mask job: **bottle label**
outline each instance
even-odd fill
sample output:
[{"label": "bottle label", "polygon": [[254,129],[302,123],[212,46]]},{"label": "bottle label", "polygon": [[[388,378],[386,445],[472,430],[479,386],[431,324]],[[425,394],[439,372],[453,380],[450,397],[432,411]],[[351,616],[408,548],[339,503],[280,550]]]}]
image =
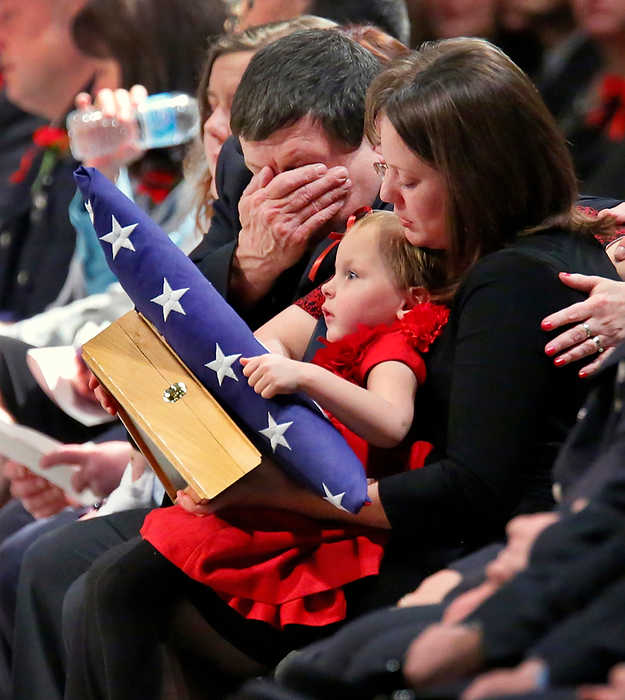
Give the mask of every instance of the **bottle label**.
[{"label": "bottle label", "polygon": [[162,93],[148,98],[149,109],[145,110],[140,110],[138,115],[143,127],[143,137],[149,143],[152,148],[166,147],[176,142],[177,120],[176,109],[172,104],[172,98],[174,95],[170,93]]}]

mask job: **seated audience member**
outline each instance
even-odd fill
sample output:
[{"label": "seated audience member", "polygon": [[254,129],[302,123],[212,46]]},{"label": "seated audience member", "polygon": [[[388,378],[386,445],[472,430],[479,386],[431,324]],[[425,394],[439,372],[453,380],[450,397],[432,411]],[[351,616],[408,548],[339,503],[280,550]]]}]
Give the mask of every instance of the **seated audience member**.
[{"label": "seated audience member", "polygon": [[76,94],[89,85],[99,88],[115,86],[110,63],[84,54],[71,39],[70,30],[72,22],[82,3],[62,0],[35,0],[26,4],[15,0],[1,0],[0,41],[6,97],[17,106],[51,122],[44,145],[38,146],[14,180],[22,180],[11,191],[11,200],[1,214],[0,227],[3,243],[0,247],[0,311],[5,321],[27,317],[51,305],[65,303],[72,298],[64,289],[75,244],[74,231],[67,217],[67,208],[75,190],[72,175],[76,163],[69,154],[66,141],[60,128]]},{"label": "seated audience member", "polygon": [[[226,141],[217,170],[217,186],[221,198],[214,204],[214,217],[208,234],[190,257],[252,327],[256,327],[329,277],[334,260],[335,241],[327,236],[334,230],[342,230],[350,213],[364,205],[380,206],[377,196],[379,184],[372,167],[377,155],[362,136],[365,89],[379,68],[378,60],[350,41],[335,47],[337,65],[345,65],[345,71],[330,75],[330,83],[314,81],[306,63],[298,61],[299,81],[291,73],[282,79],[268,61],[279,67],[286,61],[286,51],[310,52],[310,60],[315,59],[308,34],[291,38],[292,45],[275,44],[272,51],[255,56],[233,101],[231,125],[235,134],[240,137],[241,154],[235,141]],[[241,168],[242,158],[254,176],[241,196],[240,180],[250,176]],[[261,79],[279,81],[270,94],[263,89]],[[238,203],[242,227],[233,222]]]},{"label": "seated audience member", "polygon": [[[510,670],[492,671],[477,678],[463,695],[472,698],[530,692],[604,681],[612,664],[625,658],[620,623],[623,613],[623,580],[625,565],[623,554],[624,478],[622,464],[622,404],[625,346],[620,345],[601,371],[599,387],[588,404],[586,417],[572,436],[569,453],[565,450],[559,459],[560,467],[565,459],[590,466],[590,471],[577,486],[570,509],[536,541],[526,568],[473,612],[459,625],[426,630],[409,651],[404,672],[413,685],[423,685],[433,680],[451,679],[472,674],[482,668],[519,665]],[[431,652],[446,637],[453,645],[435,661]]]},{"label": "seated audience member", "polygon": [[425,30],[432,39],[442,39],[465,36],[486,38],[490,40],[505,51],[525,70],[530,74],[534,73],[540,59],[540,47],[536,39],[524,27],[509,31],[500,23],[500,0],[424,0],[422,8],[422,18]]},{"label": "seated audience member", "polygon": [[[346,590],[347,620],[364,609],[387,604],[412,587],[424,574],[496,537],[512,514],[543,509],[551,502],[549,472],[557,447],[573,422],[585,389],[572,370],[559,370],[542,354],[541,318],[577,297],[557,280],[557,272],[574,264],[610,277],[616,273],[591,233],[605,224],[575,214],[575,179],[564,141],[528,79],[503,54],[486,42],[465,39],[432,45],[391,67],[374,83],[370,95],[370,134],[379,134],[383,158],[376,169],[385,173],[381,195],[394,204],[411,244],[445,251],[447,280],[454,294],[449,322],[427,356],[428,378],[414,412],[422,437],[435,445],[423,469],[382,478],[369,484],[370,505],[353,517],[303,490],[267,464],[241,480],[226,496],[231,506],[244,491],[248,507],[278,507],[310,516],[390,530],[390,539],[380,574]],[[198,585],[175,568],[148,558],[158,569],[168,597],[166,604],[157,591],[138,609],[136,586],[145,591],[147,543],[134,541],[108,551],[72,589],[65,601],[65,638],[70,641],[65,697],[135,697],[152,684],[158,668],[151,653],[154,627],[161,628],[155,610],[179,600],[193,603],[211,629],[216,644],[202,649],[214,669],[232,668],[234,657],[254,660],[241,673],[273,664],[286,650],[329,631],[298,626],[281,631],[240,617],[206,586]],[[245,156],[259,182],[285,167],[293,150],[292,131],[301,138],[302,119],[281,128],[283,140],[265,136],[263,101],[269,72],[281,72],[277,57],[287,46],[292,76],[297,75],[301,101],[310,90],[292,64],[308,44],[319,61],[324,41],[345,45],[345,37],[309,32],[282,39],[256,55],[244,75],[233,106],[233,131],[239,131]],[[60,601],[43,602],[44,591],[35,582],[47,578],[37,550],[43,550],[43,541],[28,552],[17,613],[27,614],[17,626],[17,646],[32,652],[58,631],[44,632],[50,616],[40,617],[36,610],[60,610]],[[15,683],[23,689],[32,682],[20,669],[39,666],[17,659]],[[144,638],[146,650],[129,678],[126,652],[136,658]],[[121,632],[145,624],[149,637]],[[46,555],[59,557],[59,549],[46,539]],[[315,77],[322,73],[309,56],[306,64]],[[483,207],[483,192],[492,194],[492,207]],[[129,577],[119,578],[122,558]],[[44,697],[31,689],[22,696]],[[453,94],[454,110],[444,109]],[[58,697],[60,686],[45,695]],[[101,676],[102,663],[107,669],[106,681]],[[455,155],[469,148],[464,160]],[[122,640],[134,647],[121,649]]]}]

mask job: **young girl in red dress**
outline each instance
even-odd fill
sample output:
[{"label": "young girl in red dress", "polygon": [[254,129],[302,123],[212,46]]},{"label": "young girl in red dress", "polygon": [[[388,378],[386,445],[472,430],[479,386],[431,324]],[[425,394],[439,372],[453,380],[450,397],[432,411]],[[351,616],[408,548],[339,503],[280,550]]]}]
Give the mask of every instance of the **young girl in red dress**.
[{"label": "young girl in red dress", "polygon": [[[431,446],[410,439],[415,395],[427,372],[422,357],[447,322],[448,309],[430,302],[430,289],[442,287],[444,270],[436,254],[416,248],[406,241],[400,220],[390,212],[372,211],[349,227],[338,248],[334,276],[301,304],[292,306],[266,324],[255,334],[273,353],[240,359],[249,384],[265,398],[302,390],[320,404],[360,458],[370,478],[421,466]],[[280,628],[290,624],[321,626],[343,619],[346,615],[343,585],[378,572],[387,535],[376,529],[314,520],[285,510],[235,507],[197,518],[195,495],[188,490],[180,493],[176,507],[155,510],[147,516],[141,534],[164,556],[192,578],[208,585],[227,603],[247,618],[261,620]],[[325,341],[310,363],[301,361],[321,312],[327,328]]]}]

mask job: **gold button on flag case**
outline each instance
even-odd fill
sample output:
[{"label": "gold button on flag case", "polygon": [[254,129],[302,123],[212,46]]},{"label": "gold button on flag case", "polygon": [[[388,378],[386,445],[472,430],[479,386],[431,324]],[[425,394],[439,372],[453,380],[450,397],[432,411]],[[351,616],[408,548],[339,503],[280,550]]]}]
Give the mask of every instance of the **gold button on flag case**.
[{"label": "gold button on flag case", "polygon": [[180,483],[177,474],[196,491],[201,498],[211,499],[261,463],[261,454],[212,396],[198,381],[149,322],[135,311],[131,311],[110,326],[83,346],[83,358],[94,374],[122,407],[119,416],[161,480],[169,495],[174,498]]}]

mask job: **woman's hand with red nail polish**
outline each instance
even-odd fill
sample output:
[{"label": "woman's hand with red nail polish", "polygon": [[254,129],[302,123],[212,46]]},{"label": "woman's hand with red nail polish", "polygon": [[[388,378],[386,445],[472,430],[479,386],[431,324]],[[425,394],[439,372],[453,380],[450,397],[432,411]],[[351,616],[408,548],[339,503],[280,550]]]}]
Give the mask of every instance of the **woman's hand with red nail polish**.
[{"label": "woman's hand with red nail polish", "polygon": [[[553,362],[558,368],[590,356],[593,360],[582,369],[584,373],[579,376],[589,376],[597,370],[609,355],[613,347],[625,339],[625,283],[595,276],[587,276],[578,274],[560,273],[559,277],[563,283],[572,288],[589,294],[588,298],[548,316],[541,322],[541,328],[546,331],[566,326],[570,326],[545,346],[545,353],[550,357],[557,356]],[[597,353],[600,346],[607,352]]]}]

